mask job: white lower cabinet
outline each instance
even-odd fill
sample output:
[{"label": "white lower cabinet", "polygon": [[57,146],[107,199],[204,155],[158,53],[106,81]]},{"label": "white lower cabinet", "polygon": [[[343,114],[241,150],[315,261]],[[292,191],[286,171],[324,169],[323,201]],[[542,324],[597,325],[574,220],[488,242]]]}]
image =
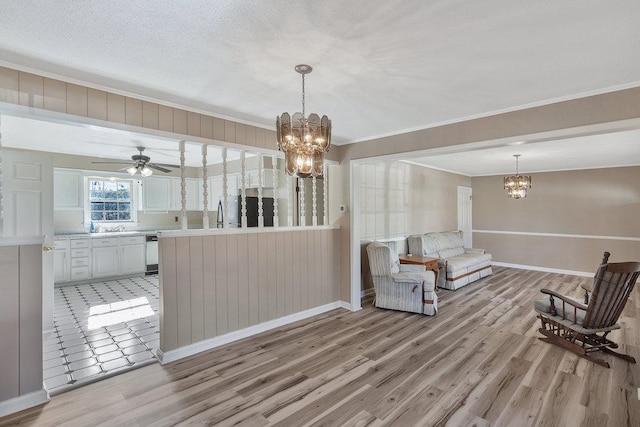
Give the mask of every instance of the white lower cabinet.
[{"label": "white lower cabinet", "polygon": [[133,274],[145,272],[146,268],[146,259],[145,236],[135,236],[133,237],[123,237],[119,238],[120,262],[120,275]]},{"label": "white lower cabinet", "polygon": [[[96,247],[95,245],[96,241],[94,241],[94,246],[92,250],[92,277],[94,278],[115,276],[119,275],[119,260],[117,242],[117,238],[112,238],[108,239],[100,239],[104,244]],[[106,242],[109,240],[113,240],[113,242]]]},{"label": "white lower cabinet", "polygon": [[146,240],[144,235],[137,236],[64,238],[54,240],[54,267],[55,276],[54,281],[58,283],[88,280],[96,278],[103,278],[137,274],[146,272]]},{"label": "white lower cabinet", "polygon": [[54,282],[65,282],[70,280],[69,244],[69,239],[54,239]]}]

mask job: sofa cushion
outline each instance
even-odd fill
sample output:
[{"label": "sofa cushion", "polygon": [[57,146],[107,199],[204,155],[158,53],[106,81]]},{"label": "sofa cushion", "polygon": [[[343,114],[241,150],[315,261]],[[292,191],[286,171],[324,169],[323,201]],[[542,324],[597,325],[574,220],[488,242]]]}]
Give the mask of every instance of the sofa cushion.
[{"label": "sofa cushion", "polygon": [[464,248],[462,247],[454,247],[456,248],[444,249],[438,251],[439,258],[448,258],[464,254],[465,252]]},{"label": "sofa cushion", "polygon": [[490,254],[463,254],[458,256],[452,257],[447,259],[447,272],[457,272],[461,270],[468,269],[474,270],[473,266],[478,268],[491,263],[492,257]]}]

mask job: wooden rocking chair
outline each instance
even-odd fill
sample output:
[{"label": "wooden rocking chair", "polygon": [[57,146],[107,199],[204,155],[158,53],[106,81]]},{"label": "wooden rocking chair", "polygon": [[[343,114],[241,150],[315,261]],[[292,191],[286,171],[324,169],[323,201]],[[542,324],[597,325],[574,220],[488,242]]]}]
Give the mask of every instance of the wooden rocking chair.
[{"label": "wooden rocking chair", "polygon": [[604,360],[590,356],[593,352],[602,351],[632,363],[637,363],[633,357],[613,351],[618,345],[606,337],[612,330],[621,328],[617,322],[640,274],[640,262],[606,263],[609,254],[605,253],[604,263],[598,268],[591,290],[591,297],[586,300],[586,304],[575,298],[562,295],[547,289],[542,289],[541,292],[550,297],[538,300],[533,305],[543,326],[538,331],[546,336],[540,340],[553,344],[573,352],[586,359],[608,368],[609,364]]}]

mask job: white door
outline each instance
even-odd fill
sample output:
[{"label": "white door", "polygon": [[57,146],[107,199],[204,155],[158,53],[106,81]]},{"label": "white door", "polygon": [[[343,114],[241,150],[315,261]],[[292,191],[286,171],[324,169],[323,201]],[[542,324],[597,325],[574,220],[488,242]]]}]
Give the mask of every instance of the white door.
[{"label": "white door", "polygon": [[467,187],[462,187],[458,186],[458,229],[463,231],[464,244],[465,248],[472,248],[472,189]]},{"label": "white door", "polygon": [[96,247],[94,246],[92,250],[92,277],[96,278],[99,277],[110,277],[119,275],[118,248],[117,246],[105,247]]},{"label": "white door", "polygon": [[146,252],[144,243],[139,245],[125,245],[120,247],[121,254],[120,261],[120,274],[130,274],[143,273],[146,269]]},{"label": "white door", "polygon": [[53,184],[53,177],[52,154],[32,151],[9,149],[3,149],[2,156],[3,202],[4,217],[3,222],[3,237],[44,236],[42,265],[43,277],[43,331],[53,329],[54,267]]}]

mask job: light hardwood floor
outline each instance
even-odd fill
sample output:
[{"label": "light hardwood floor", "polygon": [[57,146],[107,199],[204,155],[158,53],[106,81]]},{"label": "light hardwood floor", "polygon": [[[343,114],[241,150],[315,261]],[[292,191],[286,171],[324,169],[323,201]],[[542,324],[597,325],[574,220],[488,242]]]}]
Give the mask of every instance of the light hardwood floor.
[{"label": "light hardwood floor", "polygon": [[[440,312],[434,317],[376,309],[367,303],[363,310],[353,313],[340,309],[164,366],[153,365],[55,396],[50,403],[0,420],[0,425],[157,425],[192,424],[301,426],[306,425],[354,426],[359,425],[423,426],[504,425],[512,426],[547,425],[640,426],[640,367],[604,354],[612,369],[606,369],[538,340],[538,322],[531,307],[544,287],[581,297],[579,284],[592,279],[572,276],[497,267],[493,275],[456,291],[439,290]],[[637,286],[621,317],[622,329],[613,335],[623,350],[640,359],[640,294]]]}]

